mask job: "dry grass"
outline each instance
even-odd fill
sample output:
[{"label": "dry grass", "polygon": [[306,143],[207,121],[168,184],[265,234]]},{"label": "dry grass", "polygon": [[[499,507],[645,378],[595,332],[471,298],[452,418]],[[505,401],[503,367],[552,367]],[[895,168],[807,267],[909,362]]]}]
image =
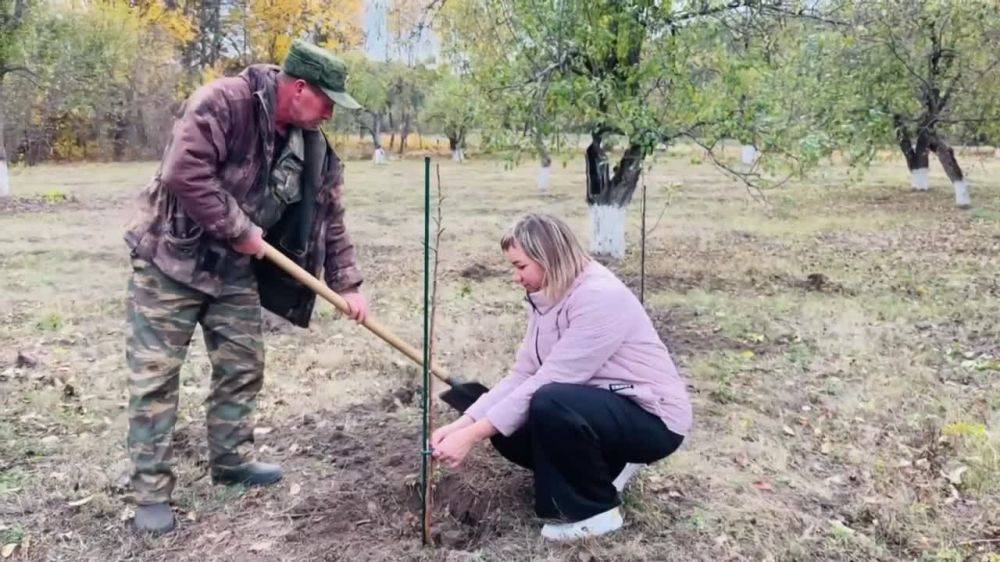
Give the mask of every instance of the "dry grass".
[{"label": "dry grass", "polygon": [[[269,491],[212,488],[205,477],[203,410],[209,368],[202,344],[195,345],[182,375],[182,402],[177,441],[179,533],[154,541],[129,534],[120,477],[126,470],[123,294],[129,269],[120,237],[130,198],[152,174],[156,164],[56,166],[14,170],[13,185],[18,197],[0,216],[0,545],[16,544],[19,559],[197,559],[756,560],[991,560],[1000,559],[1000,347],[996,325],[1000,297],[1000,162],[987,158],[967,162],[977,208],[955,211],[943,176],[934,175],[932,193],[910,193],[898,162],[882,164],[860,181],[831,166],[814,181],[770,193],[766,206],[690,154],[672,154],[655,162],[648,179],[651,215],[659,214],[670,184],[681,184],[649,244],[647,304],[664,338],[691,379],[698,426],[680,453],[645,473],[626,496],[627,529],[610,538],[566,548],[539,540],[525,474],[504,464],[482,446],[465,470],[442,480],[438,524],[443,544],[433,551],[419,548],[411,485],[418,466],[418,414],[411,396],[418,372],[389,348],[322,307],[311,331],[280,328],[268,334],[268,378],[260,402],[261,456],[280,460],[289,472],[285,483]],[[511,287],[496,241],[500,232],[520,211],[543,210],[564,216],[584,235],[587,231],[579,162],[554,170],[551,196],[535,194],[533,164],[507,170],[502,162],[476,161],[461,165],[441,163],[446,196],[438,350],[445,365],[469,378],[496,381],[509,363],[522,329],[520,295]],[[348,165],[349,226],[355,237],[376,315],[413,343],[420,336],[422,172],[418,161],[404,160],[379,169],[358,161]],[[616,270],[637,288],[637,212],[633,206],[630,255]],[[37,366],[18,365],[19,352],[37,361]]]}]

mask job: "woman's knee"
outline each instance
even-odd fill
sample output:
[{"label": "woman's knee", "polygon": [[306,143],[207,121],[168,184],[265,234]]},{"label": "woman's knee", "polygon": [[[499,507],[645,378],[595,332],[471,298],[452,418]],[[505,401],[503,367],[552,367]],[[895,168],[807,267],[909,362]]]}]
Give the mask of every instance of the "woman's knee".
[{"label": "woman's knee", "polygon": [[536,390],[529,403],[529,417],[534,413],[546,414],[551,413],[559,408],[561,404],[565,404],[566,399],[577,385],[561,383],[549,383]]}]

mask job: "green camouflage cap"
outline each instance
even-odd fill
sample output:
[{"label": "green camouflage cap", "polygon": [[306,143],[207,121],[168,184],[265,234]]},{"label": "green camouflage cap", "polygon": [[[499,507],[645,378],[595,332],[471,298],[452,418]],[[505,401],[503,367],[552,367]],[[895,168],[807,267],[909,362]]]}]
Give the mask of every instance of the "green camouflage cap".
[{"label": "green camouflage cap", "polygon": [[358,109],[362,106],[344,90],[348,72],[345,63],[327,50],[310,43],[298,39],[293,42],[283,65],[283,71],[290,76],[302,79],[320,88],[335,104],[348,109]]}]

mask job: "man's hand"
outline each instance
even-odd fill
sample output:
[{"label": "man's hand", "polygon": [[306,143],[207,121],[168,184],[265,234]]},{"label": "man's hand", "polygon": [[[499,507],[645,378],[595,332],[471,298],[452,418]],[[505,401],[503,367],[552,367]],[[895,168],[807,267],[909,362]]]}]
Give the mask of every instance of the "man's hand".
[{"label": "man's hand", "polygon": [[364,322],[368,314],[368,307],[366,299],[360,291],[356,289],[352,289],[341,293],[341,295],[347,303],[350,309],[348,316],[359,323]]},{"label": "man's hand", "polygon": [[259,259],[264,258],[264,249],[263,232],[261,228],[256,225],[251,224],[250,228],[232,242],[232,246],[234,250],[242,254],[252,255]]}]

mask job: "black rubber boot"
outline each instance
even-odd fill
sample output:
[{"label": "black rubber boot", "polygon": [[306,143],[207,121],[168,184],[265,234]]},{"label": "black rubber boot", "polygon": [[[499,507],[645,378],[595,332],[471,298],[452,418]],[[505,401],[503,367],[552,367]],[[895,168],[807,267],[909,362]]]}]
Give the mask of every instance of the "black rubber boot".
[{"label": "black rubber boot", "polygon": [[134,526],[137,531],[156,535],[160,535],[172,531],[175,527],[175,520],[171,509],[168,503],[160,503],[145,505],[141,505],[137,507],[134,519]]},{"label": "black rubber boot", "polygon": [[240,484],[251,486],[264,486],[276,483],[282,479],[283,474],[281,469],[278,465],[259,462],[249,462],[233,466],[213,466],[211,470],[211,477],[213,484],[223,484],[227,485]]}]

